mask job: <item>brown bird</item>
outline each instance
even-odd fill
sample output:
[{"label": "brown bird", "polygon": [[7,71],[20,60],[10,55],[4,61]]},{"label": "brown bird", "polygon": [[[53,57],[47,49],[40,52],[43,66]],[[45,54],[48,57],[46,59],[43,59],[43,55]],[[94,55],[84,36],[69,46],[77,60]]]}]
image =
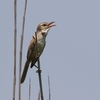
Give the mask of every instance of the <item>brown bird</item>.
[{"label": "brown bird", "polygon": [[[44,49],[46,42],[46,37],[48,33],[48,31],[49,31],[51,27],[55,26],[57,25],[52,24],[55,22],[49,22],[51,23],[47,22],[43,22],[39,24],[37,28],[36,33],[32,38],[29,45],[27,55],[27,60],[26,60],[24,68],[21,79],[21,83],[23,83],[25,79],[28,69],[30,63],[31,63],[31,67],[30,65],[31,69],[35,64],[42,53]],[[38,52],[38,57],[37,55]]]}]

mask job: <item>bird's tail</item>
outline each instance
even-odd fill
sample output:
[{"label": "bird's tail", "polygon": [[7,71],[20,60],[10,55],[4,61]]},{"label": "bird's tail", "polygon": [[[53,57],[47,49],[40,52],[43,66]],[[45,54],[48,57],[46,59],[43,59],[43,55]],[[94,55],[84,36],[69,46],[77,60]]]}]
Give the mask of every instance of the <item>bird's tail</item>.
[{"label": "bird's tail", "polygon": [[23,72],[21,78],[21,83],[23,83],[25,79],[28,69],[29,65],[29,63],[30,62],[26,61]]}]

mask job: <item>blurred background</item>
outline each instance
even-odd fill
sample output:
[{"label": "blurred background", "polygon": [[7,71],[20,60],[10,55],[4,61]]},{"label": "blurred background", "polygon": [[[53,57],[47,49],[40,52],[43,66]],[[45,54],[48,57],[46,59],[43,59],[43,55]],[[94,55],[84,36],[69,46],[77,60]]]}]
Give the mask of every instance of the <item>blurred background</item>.
[{"label": "blurred background", "polygon": [[[22,65],[22,69],[24,68],[24,64],[26,60],[27,51],[29,43],[36,30],[38,24],[42,22],[48,22],[55,21],[57,26],[52,28],[49,32],[45,49],[40,59],[41,59],[42,78],[44,97],[45,100],[48,100],[49,93],[48,86],[48,75],[50,76],[51,94],[51,100],[100,100],[100,0],[60,0],[62,1],[52,0],[48,1],[46,0],[38,1],[32,0],[28,0],[27,5],[25,28],[23,48]],[[9,1],[5,0],[0,1],[0,100],[11,100],[13,92],[13,85],[14,53],[14,1],[12,0]],[[28,92],[29,78],[31,78],[31,99],[37,100],[39,89],[38,76],[36,73],[36,69],[35,67],[31,69],[29,68],[27,76],[25,82],[21,85],[22,89],[22,97],[21,95],[22,100],[28,100]],[[18,84],[19,64],[19,53],[20,41],[22,29],[22,23],[24,7],[24,0],[20,0],[22,1],[17,1],[17,72],[16,95],[16,99],[18,99]]]}]

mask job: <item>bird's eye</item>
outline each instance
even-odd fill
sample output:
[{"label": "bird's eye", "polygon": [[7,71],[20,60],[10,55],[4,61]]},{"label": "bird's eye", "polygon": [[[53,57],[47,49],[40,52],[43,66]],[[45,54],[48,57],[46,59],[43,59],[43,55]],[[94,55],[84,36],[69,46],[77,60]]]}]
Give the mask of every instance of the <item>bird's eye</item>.
[{"label": "bird's eye", "polygon": [[43,26],[46,26],[46,24],[43,24]]}]

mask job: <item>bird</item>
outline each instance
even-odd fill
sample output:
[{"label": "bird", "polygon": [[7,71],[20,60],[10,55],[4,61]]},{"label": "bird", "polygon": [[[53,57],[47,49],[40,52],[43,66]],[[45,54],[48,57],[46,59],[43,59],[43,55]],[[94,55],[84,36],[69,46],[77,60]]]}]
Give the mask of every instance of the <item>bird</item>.
[{"label": "bird", "polygon": [[27,74],[27,73],[29,66],[29,64],[31,69],[34,65],[35,67],[35,64],[41,55],[45,47],[46,43],[46,38],[49,31],[51,27],[56,26],[54,23],[56,23],[54,21],[52,22],[43,22],[38,25],[35,33],[30,42],[29,46],[28,47],[27,56],[27,60],[26,60],[22,74],[20,83],[22,84],[24,81]]}]

